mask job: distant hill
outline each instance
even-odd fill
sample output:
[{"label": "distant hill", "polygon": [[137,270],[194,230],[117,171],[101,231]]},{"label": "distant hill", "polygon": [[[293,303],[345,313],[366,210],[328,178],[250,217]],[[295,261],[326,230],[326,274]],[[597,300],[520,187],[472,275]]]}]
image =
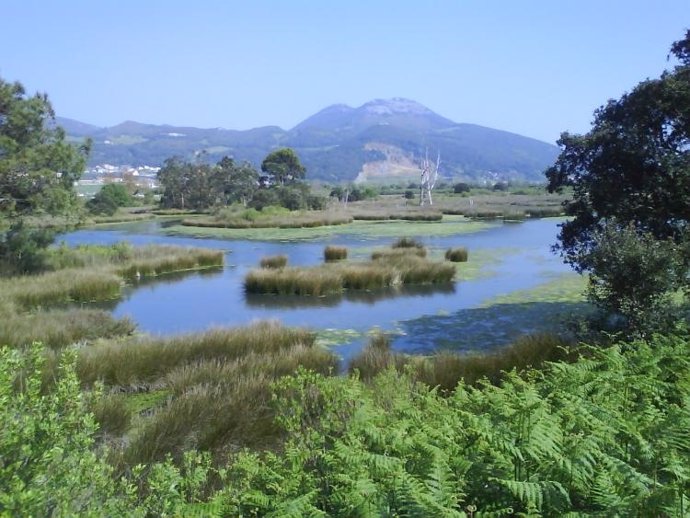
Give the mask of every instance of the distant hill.
[{"label": "distant hill", "polygon": [[161,165],[165,159],[175,155],[191,158],[204,151],[209,161],[216,161],[226,155],[259,165],[268,152],[277,147],[287,146],[295,149],[307,168],[307,178],[324,180],[332,182],[414,180],[419,173],[417,163],[427,150],[434,160],[438,151],[442,155],[440,172],[445,178],[478,181],[514,180],[534,182],[543,182],[543,171],[556,159],[558,148],[550,144],[512,133],[471,124],[459,124],[437,114],[415,101],[396,98],[387,100],[374,100],[356,108],[341,104],[330,106],[309,117],[287,132],[274,125],[244,131],[153,125],[129,121],[105,129],[70,119],[58,118],[58,122],[75,141],[90,136],[94,142],[90,164],[139,165]]}]

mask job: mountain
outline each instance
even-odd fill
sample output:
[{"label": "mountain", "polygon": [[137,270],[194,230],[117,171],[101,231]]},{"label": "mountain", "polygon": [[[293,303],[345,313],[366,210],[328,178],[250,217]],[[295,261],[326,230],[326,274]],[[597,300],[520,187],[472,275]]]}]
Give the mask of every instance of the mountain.
[{"label": "mountain", "polygon": [[284,146],[295,148],[307,169],[307,178],[333,182],[414,180],[419,174],[418,161],[427,151],[432,158],[441,155],[440,173],[446,178],[474,181],[496,180],[543,181],[543,172],[558,156],[558,148],[550,144],[516,134],[472,124],[454,122],[411,100],[399,98],[374,100],[356,108],[341,104],[332,105],[309,117],[288,131],[273,125],[244,131],[145,124],[129,121],[107,128],[101,128],[69,119],[58,118],[58,122],[75,141],[91,136],[94,143],[89,164],[140,165],[161,165],[165,159],[175,155],[191,158],[204,150],[209,160],[216,161],[226,155],[242,160],[248,160],[257,166],[271,149]]}]

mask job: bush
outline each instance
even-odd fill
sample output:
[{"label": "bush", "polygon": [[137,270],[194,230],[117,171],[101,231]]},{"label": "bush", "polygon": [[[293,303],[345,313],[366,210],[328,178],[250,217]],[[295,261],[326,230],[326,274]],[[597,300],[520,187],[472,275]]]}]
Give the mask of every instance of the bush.
[{"label": "bush", "polygon": [[469,184],[461,182],[454,184],[453,189],[454,193],[459,194],[463,193],[470,192],[471,188]]},{"label": "bush", "polygon": [[403,237],[395,241],[391,246],[394,248],[424,248],[423,244],[413,238]]},{"label": "bush", "polygon": [[13,224],[3,237],[0,232],[0,272],[7,274],[23,274],[39,272],[44,269],[47,255],[46,248],[54,241],[54,232],[47,229],[40,229],[28,228],[21,220]]}]

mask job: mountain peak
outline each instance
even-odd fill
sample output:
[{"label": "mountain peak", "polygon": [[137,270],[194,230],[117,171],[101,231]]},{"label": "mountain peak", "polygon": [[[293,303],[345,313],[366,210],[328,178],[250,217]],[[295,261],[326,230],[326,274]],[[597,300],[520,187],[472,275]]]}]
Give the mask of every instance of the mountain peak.
[{"label": "mountain peak", "polygon": [[359,108],[369,113],[380,115],[401,114],[426,115],[433,114],[431,110],[416,101],[404,98],[397,97],[389,99],[376,99],[366,103]]}]

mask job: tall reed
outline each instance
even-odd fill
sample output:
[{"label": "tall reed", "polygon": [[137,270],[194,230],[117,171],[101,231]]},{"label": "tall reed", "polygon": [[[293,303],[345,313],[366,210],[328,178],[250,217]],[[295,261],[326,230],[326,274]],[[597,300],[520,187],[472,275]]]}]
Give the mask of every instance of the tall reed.
[{"label": "tall reed", "polygon": [[346,259],[348,255],[348,251],[346,247],[330,246],[330,245],[325,247],[324,252],[324,259],[326,262],[330,262],[342,260]]},{"label": "tall reed", "polygon": [[146,337],[135,337],[127,339],[113,340],[91,347],[80,349],[78,358],[77,369],[81,381],[88,385],[100,379],[107,385],[125,385],[154,381],[173,368],[184,363],[218,358],[231,359],[251,353],[273,353],[299,344],[310,345],[314,343],[315,335],[309,331],[297,328],[288,328],[274,322],[260,322],[244,327],[211,330],[201,333],[164,338]]},{"label": "tall reed", "polygon": [[283,268],[287,265],[288,261],[288,257],[285,255],[277,255],[275,256],[271,256],[265,257],[260,260],[260,264],[261,268],[272,269],[278,269]]},{"label": "tall reed", "polygon": [[119,319],[115,318],[108,312],[99,310],[79,309],[69,309],[67,310],[40,310],[29,313],[16,313],[10,312],[2,314],[3,323],[0,327],[0,345],[6,345],[17,347],[29,345],[34,342],[42,342],[46,347],[59,348],[85,340],[93,340],[97,338],[106,338],[131,334],[135,329],[135,324],[127,317]]}]

